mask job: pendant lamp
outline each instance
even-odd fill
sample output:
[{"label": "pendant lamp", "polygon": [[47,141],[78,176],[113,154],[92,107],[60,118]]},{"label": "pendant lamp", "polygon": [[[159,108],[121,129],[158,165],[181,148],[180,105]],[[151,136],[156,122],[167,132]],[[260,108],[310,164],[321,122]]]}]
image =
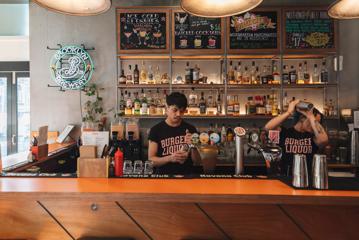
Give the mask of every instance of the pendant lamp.
[{"label": "pendant lamp", "polygon": [[263,0],[181,0],[181,6],[183,10],[193,15],[204,17],[225,17],[235,15],[246,12],[258,6]]},{"label": "pendant lamp", "polygon": [[105,12],[110,9],[111,5],[111,0],[32,0],[36,3],[42,7],[46,8],[52,11],[70,15],[82,16],[97,15]]},{"label": "pendant lamp", "polygon": [[328,15],[333,18],[342,19],[350,19],[359,18],[359,0],[341,0],[333,3],[330,7],[328,11]]}]

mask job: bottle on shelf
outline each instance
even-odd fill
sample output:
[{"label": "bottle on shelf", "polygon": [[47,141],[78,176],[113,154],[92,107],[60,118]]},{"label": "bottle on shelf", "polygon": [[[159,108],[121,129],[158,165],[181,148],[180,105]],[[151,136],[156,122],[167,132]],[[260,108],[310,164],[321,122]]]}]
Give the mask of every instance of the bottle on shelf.
[{"label": "bottle on shelf", "polygon": [[133,75],[132,75],[133,73],[131,68],[132,68],[130,64],[129,67],[129,68],[126,74],[126,84],[134,84]]},{"label": "bottle on shelf", "polygon": [[125,115],[126,103],[123,92],[121,92],[119,104],[119,116],[123,116]]},{"label": "bottle on shelf", "polygon": [[239,61],[237,66],[236,77],[236,83],[238,84],[242,84],[242,76],[243,76],[242,74],[241,61]]},{"label": "bottle on shelf", "polygon": [[118,79],[118,84],[126,84],[126,77],[124,73],[124,71],[122,68],[121,73],[121,74]]},{"label": "bottle on shelf", "polygon": [[304,73],[304,84],[310,84],[310,75],[308,70],[307,61],[304,61],[304,71],[303,69]]},{"label": "bottle on shelf", "polygon": [[255,80],[253,84],[261,84],[261,77],[258,65],[256,68],[255,76]]},{"label": "bottle on shelf", "polygon": [[329,105],[327,99],[325,99],[323,110],[324,117],[325,116],[329,116]]},{"label": "bottle on shelf", "polygon": [[163,73],[165,74],[162,74],[161,79],[161,84],[169,84],[169,77],[167,73]]},{"label": "bottle on shelf", "polygon": [[220,134],[221,138],[221,142],[222,144],[226,142],[227,140],[226,135],[227,137],[227,133],[226,128],[224,124],[222,124],[222,126]]},{"label": "bottle on shelf", "polygon": [[273,60],[272,63],[273,67],[272,76],[273,79],[272,84],[280,84],[281,80],[280,73],[279,73],[277,65],[275,60]]},{"label": "bottle on shelf", "polygon": [[133,73],[133,76],[134,84],[139,84],[139,71],[138,66],[136,63],[135,66]]},{"label": "bottle on shelf", "polygon": [[302,65],[302,63],[299,63],[299,66],[297,76],[297,84],[304,84],[305,80],[304,73]]},{"label": "bottle on shelf", "polygon": [[233,115],[234,113],[234,100],[232,95],[228,95],[227,98],[227,115]]},{"label": "bottle on shelf", "polygon": [[217,111],[216,105],[216,101],[215,96],[214,96],[212,91],[211,90],[207,98],[207,107],[206,114],[209,115],[216,115]]},{"label": "bottle on shelf", "polygon": [[288,92],[284,92],[283,103],[283,112],[286,112],[288,109],[289,105],[287,93]]},{"label": "bottle on shelf", "polygon": [[189,67],[189,62],[186,62],[185,73],[185,83],[188,84],[192,84],[193,80],[193,70],[192,68],[192,72],[190,66]]},{"label": "bottle on shelf", "polygon": [[290,84],[290,80],[289,73],[287,67],[287,65],[284,65],[283,68],[283,76],[282,78],[283,84]]},{"label": "bottle on shelf", "polygon": [[317,84],[320,83],[320,77],[318,69],[318,65],[316,64],[314,64],[314,68],[312,76],[312,82],[313,84]]},{"label": "bottle on shelf", "polygon": [[242,77],[242,84],[250,84],[251,77],[249,72],[248,71],[248,67],[245,67],[245,70]]},{"label": "bottle on shelf", "polygon": [[290,84],[296,84],[297,82],[297,72],[293,65],[292,64],[289,74]]},{"label": "bottle on shelf", "polygon": [[140,72],[140,78],[139,80],[140,84],[147,84],[147,72],[146,68],[145,63],[146,62],[142,61]]},{"label": "bottle on shelf", "polygon": [[156,69],[154,74],[155,84],[161,84],[161,77],[160,68],[158,64],[156,67]]},{"label": "bottle on shelf", "polygon": [[264,65],[262,70],[261,77],[261,84],[268,84],[268,78],[267,67],[265,66]]},{"label": "bottle on shelf", "polygon": [[222,105],[221,96],[220,92],[218,92],[216,104],[217,111],[217,115],[221,115],[222,113]]},{"label": "bottle on shelf", "polygon": [[240,107],[239,98],[238,96],[234,96],[233,112],[234,115],[239,115],[240,113]]},{"label": "bottle on shelf", "polygon": [[267,95],[266,100],[265,109],[266,107],[266,113],[267,115],[271,115],[272,113],[272,107],[273,101],[270,96],[271,95]]},{"label": "bottle on shelf", "polygon": [[151,89],[149,92],[148,99],[149,111],[149,115],[156,115],[157,111],[156,113],[156,105],[155,98],[156,97],[152,96]]},{"label": "bottle on shelf", "polygon": [[193,70],[193,84],[199,84],[199,81],[200,69],[198,65],[199,64],[195,64],[195,68]]},{"label": "bottle on shelf", "polygon": [[125,115],[132,115],[133,102],[131,97],[131,93],[129,91],[127,95],[126,93],[125,91],[125,93],[127,96],[126,101]]},{"label": "bottle on shelf", "polygon": [[233,67],[233,63],[234,62],[230,61],[230,64],[228,72],[228,83],[231,84],[236,84],[235,76],[235,72]]},{"label": "bottle on shelf", "polygon": [[192,88],[190,93],[189,96],[189,105],[190,107],[194,107],[197,106],[197,99],[198,97],[194,89],[195,88]]},{"label": "bottle on shelf", "polygon": [[133,112],[134,115],[140,115],[141,103],[141,102],[138,96],[138,92],[136,92],[134,93],[135,97],[133,104],[134,111]]},{"label": "bottle on shelf", "polygon": [[324,61],[322,62],[321,77],[321,82],[324,83],[328,83],[329,81],[329,75],[328,70],[326,66],[326,62]]},{"label": "bottle on shelf", "polygon": [[155,84],[155,82],[153,70],[152,65],[149,65],[148,75],[147,84]]},{"label": "bottle on shelf", "polygon": [[148,103],[145,92],[144,93],[144,89],[142,89],[141,92],[141,102],[140,115],[148,115]]},{"label": "bottle on shelf", "polygon": [[226,136],[227,139],[226,140],[227,142],[231,142],[234,141],[234,132],[231,126],[228,126]]},{"label": "bottle on shelf", "polygon": [[201,92],[201,97],[199,102],[199,106],[200,114],[204,114],[202,115],[206,114],[206,108],[207,108],[205,99],[204,98],[204,92]]},{"label": "bottle on shelf", "polygon": [[252,64],[250,72],[250,84],[256,84],[256,70],[255,61],[252,61]]},{"label": "bottle on shelf", "polygon": [[278,116],[279,113],[278,102],[276,94],[273,94],[272,99],[273,99],[272,112],[272,116]]}]

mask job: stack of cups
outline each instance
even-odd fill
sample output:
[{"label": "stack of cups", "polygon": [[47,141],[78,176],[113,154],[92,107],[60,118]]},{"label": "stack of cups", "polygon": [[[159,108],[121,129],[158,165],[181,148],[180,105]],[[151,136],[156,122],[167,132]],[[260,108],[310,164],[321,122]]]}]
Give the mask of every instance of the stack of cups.
[{"label": "stack of cups", "polygon": [[308,186],[308,174],[306,156],[304,155],[296,154],[294,155],[293,166],[293,175],[292,184],[294,187],[301,188],[307,188]]}]

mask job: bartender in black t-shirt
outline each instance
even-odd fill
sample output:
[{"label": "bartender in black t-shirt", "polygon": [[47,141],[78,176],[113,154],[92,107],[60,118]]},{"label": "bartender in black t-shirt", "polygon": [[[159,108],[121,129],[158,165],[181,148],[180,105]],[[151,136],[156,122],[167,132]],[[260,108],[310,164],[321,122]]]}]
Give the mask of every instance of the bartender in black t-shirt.
[{"label": "bartender in black t-shirt", "polygon": [[307,161],[308,171],[311,171],[313,155],[318,152],[319,149],[324,147],[328,142],[328,136],[321,124],[323,119],[323,116],[315,107],[308,111],[304,111],[296,110],[296,106],[301,100],[295,100],[289,103],[288,111],[270,120],[265,126],[266,131],[276,129],[287,119],[293,115],[294,125],[289,128],[280,127],[280,142],[279,144],[283,152],[281,166],[282,174],[291,175],[294,154],[302,154],[306,155]]},{"label": "bartender in black t-shirt", "polygon": [[167,116],[165,120],[159,123],[150,129],[149,140],[148,159],[152,161],[156,169],[156,174],[189,174],[193,173],[193,159],[200,161],[200,156],[198,151],[195,147],[185,151],[183,150],[185,145],[191,145],[192,134],[196,132],[196,128],[182,120],[182,117],[187,107],[187,100],[184,94],[178,92],[174,92],[166,97],[166,112]]}]

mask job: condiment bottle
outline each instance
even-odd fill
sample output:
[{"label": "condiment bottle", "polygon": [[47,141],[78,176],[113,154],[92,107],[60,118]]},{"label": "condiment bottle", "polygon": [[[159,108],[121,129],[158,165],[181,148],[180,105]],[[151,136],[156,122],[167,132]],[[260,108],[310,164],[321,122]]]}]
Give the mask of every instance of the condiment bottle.
[{"label": "condiment bottle", "polygon": [[115,175],[116,177],[120,177],[123,176],[123,152],[118,148],[114,156],[115,164]]}]

